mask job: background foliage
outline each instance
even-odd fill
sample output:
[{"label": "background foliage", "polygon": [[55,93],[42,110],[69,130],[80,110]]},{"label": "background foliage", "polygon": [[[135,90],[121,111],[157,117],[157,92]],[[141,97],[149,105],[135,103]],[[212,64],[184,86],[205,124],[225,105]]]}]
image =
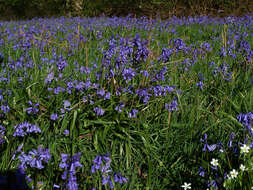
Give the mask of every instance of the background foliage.
[{"label": "background foliage", "polygon": [[253,3],[249,0],[174,0],[136,0],[126,0],[122,1],[116,0],[46,0],[42,1],[38,0],[0,0],[0,18],[5,19],[20,19],[36,17],[66,16],[98,16],[102,14],[109,16],[124,16],[131,14],[138,16],[159,16],[162,18],[167,18],[173,16],[182,16],[205,15],[226,16],[232,14],[239,15],[252,12],[253,8]]}]

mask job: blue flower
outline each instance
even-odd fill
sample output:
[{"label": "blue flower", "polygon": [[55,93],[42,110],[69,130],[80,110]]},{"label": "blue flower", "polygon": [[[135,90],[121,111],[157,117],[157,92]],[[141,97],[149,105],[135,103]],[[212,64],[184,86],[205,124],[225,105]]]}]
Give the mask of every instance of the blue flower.
[{"label": "blue flower", "polygon": [[0,126],[0,144],[3,144],[5,142],[5,138],[4,137],[6,129],[1,125]]},{"label": "blue flower", "polygon": [[121,184],[123,183],[127,183],[128,179],[128,178],[123,177],[120,173],[115,173],[114,176],[114,182],[117,183],[117,182]]},{"label": "blue flower", "polygon": [[129,114],[129,118],[136,118],[136,113],[137,115],[138,111],[137,109],[132,109],[131,113],[130,111]]},{"label": "blue flower", "polygon": [[56,119],[57,121],[58,117],[57,113],[52,113],[50,117],[50,119],[55,121]]},{"label": "blue flower", "polygon": [[[97,171],[95,170],[99,170],[103,173],[107,173],[111,171],[112,170],[109,170],[110,165],[111,161],[111,158],[108,156],[111,154],[105,154],[101,156],[99,155],[97,155],[93,161],[93,164],[91,168],[91,172],[94,173]],[[105,164],[105,166],[102,166],[104,160]]]},{"label": "blue flower", "polygon": [[234,139],[236,135],[234,132],[232,132],[229,137],[229,143],[228,147],[232,147],[233,143],[232,144],[232,139]]},{"label": "blue flower", "polygon": [[14,130],[13,136],[21,136],[23,137],[29,133],[41,133],[41,132],[40,128],[36,125],[28,123],[29,122],[26,122],[22,123],[16,126],[14,126],[15,132]]},{"label": "blue flower", "polygon": [[59,189],[61,187],[59,185],[55,184],[54,183],[53,188],[55,188]]},{"label": "blue flower", "polygon": [[63,134],[67,136],[69,135],[69,130],[65,129],[67,130],[64,130]]},{"label": "blue flower", "polygon": [[174,50],[172,49],[162,48],[162,52],[159,58],[159,60],[162,60],[163,62],[167,62],[171,59],[170,58],[174,52]]},{"label": "blue flower", "polygon": [[196,86],[200,88],[202,90],[203,90],[204,84],[202,81],[200,81],[196,83]]},{"label": "blue flower", "polygon": [[124,80],[128,81],[132,80],[135,76],[135,74],[136,74],[134,69],[130,68],[125,68],[127,69],[124,69],[122,73]]},{"label": "blue flower", "polygon": [[38,109],[39,105],[38,103],[34,104],[33,105],[32,101],[30,101],[28,102],[31,107],[25,109],[24,111],[25,111],[29,114],[33,114],[36,115],[39,111],[39,107]]},{"label": "blue flower", "polygon": [[61,158],[62,160],[60,164],[59,165],[60,168],[65,169],[64,174],[63,172],[62,179],[65,180],[66,180],[68,175],[67,175],[69,172],[69,176],[67,186],[68,189],[71,190],[73,189],[76,190],[78,189],[77,179],[75,175],[76,171],[76,167],[82,167],[82,164],[80,162],[80,158],[82,153],[80,152],[78,153],[77,153],[70,159],[69,160],[70,156],[67,154],[61,154]]},{"label": "blue flower", "polygon": [[10,109],[8,105],[7,104],[6,102],[4,105],[1,105],[1,109],[6,115],[10,110]]},{"label": "blue flower", "polygon": [[104,114],[104,110],[100,107],[97,107],[93,109],[97,116],[102,116]]},{"label": "blue flower", "polygon": [[54,73],[52,72],[50,73],[49,73],[45,79],[45,83],[51,83],[51,82],[54,78]]},{"label": "blue flower", "polygon": [[171,104],[165,104],[165,108],[169,111],[178,111],[178,104],[176,99],[174,99]]},{"label": "blue flower", "polygon": [[111,95],[111,93],[109,92],[107,92],[104,97],[104,100],[109,100]]},{"label": "blue flower", "polygon": [[105,94],[105,93],[104,89],[100,89],[98,90],[97,91],[97,95],[104,96]]},{"label": "blue flower", "polygon": [[32,168],[42,169],[45,167],[42,164],[42,162],[48,163],[51,158],[51,155],[49,149],[46,149],[39,147],[37,150],[33,149],[30,151],[29,152],[27,155],[22,152],[20,156],[18,157],[22,163],[18,166],[25,171],[28,165]]},{"label": "blue flower", "polygon": [[115,107],[115,110],[119,112],[120,114],[122,111],[122,110],[125,106],[125,105],[122,101],[120,104]]},{"label": "blue flower", "polygon": [[202,177],[206,176],[205,175],[205,169],[202,167],[200,167],[199,170],[199,175]]},{"label": "blue flower", "polygon": [[71,105],[70,101],[66,100],[63,100],[64,105],[64,109],[68,110]]},{"label": "blue flower", "polygon": [[1,135],[5,135],[6,129],[6,128],[1,125],[0,126],[0,133]]},{"label": "blue flower", "polygon": [[69,155],[67,154],[61,154],[61,159],[62,161],[59,165],[60,168],[65,169],[63,168],[68,168],[68,166],[67,162],[69,158]]},{"label": "blue flower", "polygon": [[216,144],[210,145],[207,144],[207,135],[205,132],[204,137],[204,139],[201,138],[200,141],[203,143],[205,143],[203,148],[203,152],[204,151],[208,150],[210,152],[215,150],[217,146]]}]

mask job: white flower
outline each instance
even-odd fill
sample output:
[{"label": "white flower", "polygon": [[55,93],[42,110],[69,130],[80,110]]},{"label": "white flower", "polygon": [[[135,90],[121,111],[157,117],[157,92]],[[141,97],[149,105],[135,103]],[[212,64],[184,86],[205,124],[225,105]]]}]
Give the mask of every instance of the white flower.
[{"label": "white flower", "polygon": [[237,177],[238,173],[234,168],[230,173],[232,179]]},{"label": "white flower", "polygon": [[250,148],[248,145],[244,144],[242,144],[244,145],[240,147],[241,151],[241,153],[248,153]]},{"label": "white flower", "polygon": [[213,158],[211,162],[211,163],[214,167],[218,166],[218,160]]},{"label": "white flower", "polygon": [[187,184],[185,181],[184,185],[180,186],[183,188],[185,189],[183,190],[191,189],[191,183]]},{"label": "white flower", "polygon": [[242,171],[246,171],[248,169],[242,164],[241,163],[240,168]]}]

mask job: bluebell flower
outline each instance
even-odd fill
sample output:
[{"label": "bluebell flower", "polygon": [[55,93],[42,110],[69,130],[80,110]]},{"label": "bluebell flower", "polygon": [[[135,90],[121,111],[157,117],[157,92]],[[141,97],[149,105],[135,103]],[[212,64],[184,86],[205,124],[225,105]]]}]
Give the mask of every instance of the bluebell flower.
[{"label": "bluebell flower", "polygon": [[159,60],[163,60],[161,61],[166,62],[170,61],[170,58],[174,52],[174,50],[172,49],[162,48],[162,52],[160,56],[159,55]]},{"label": "bluebell flower", "polygon": [[159,81],[165,81],[165,75],[167,72],[167,67],[163,67],[155,76],[155,80],[157,81],[161,80]]},{"label": "bluebell flower", "polygon": [[99,170],[102,164],[102,157],[97,155],[93,161],[93,164],[91,168],[91,172],[94,173],[97,171],[95,170]]},{"label": "bluebell flower", "polygon": [[203,144],[204,142],[204,146],[202,150],[204,151],[208,150],[210,152],[215,150],[217,146],[216,144],[211,145],[207,144],[207,135],[205,132],[204,137],[204,139],[201,138],[200,140]]},{"label": "bluebell flower", "polygon": [[115,107],[115,110],[119,112],[120,114],[122,111],[122,110],[125,106],[125,105],[122,101],[120,104]]},{"label": "bluebell flower", "polygon": [[109,92],[107,92],[104,97],[104,100],[109,100],[111,95],[111,93]]},{"label": "bluebell flower", "polygon": [[68,168],[68,163],[67,162],[69,158],[69,155],[67,154],[63,154],[62,152],[61,157],[61,163],[59,165],[60,168],[65,169],[63,168]]},{"label": "bluebell flower", "polygon": [[202,81],[200,81],[196,83],[196,86],[200,88],[202,90],[203,90],[204,84]]},{"label": "bluebell flower", "polygon": [[39,111],[39,104],[38,103],[34,104],[33,105],[32,101],[30,101],[28,102],[31,107],[25,109],[24,112],[25,110],[28,114],[32,114],[36,115]]},{"label": "bluebell flower", "polygon": [[77,179],[74,173],[72,172],[70,172],[67,185],[67,189],[70,190],[78,190],[78,186]]},{"label": "bluebell flower", "polygon": [[36,125],[28,123],[29,122],[26,122],[22,123],[18,125],[14,126],[15,132],[14,130],[13,136],[21,136],[23,137],[29,133],[41,133],[41,132],[40,128]]},{"label": "bluebell flower", "polygon": [[143,70],[139,73],[143,73],[141,74],[145,77],[148,77],[149,75],[148,71],[144,70]]},{"label": "bluebell flower", "polygon": [[201,48],[202,48],[207,51],[210,52],[212,51],[212,48],[208,42],[204,42],[201,46]]},{"label": "bluebell flower", "polygon": [[[105,154],[101,156],[99,155],[97,155],[93,161],[93,164],[91,168],[91,172],[94,173],[97,171],[95,170],[99,170],[103,173],[107,173],[110,172],[109,167],[110,167],[111,159],[109,156],[111,154]],[[105,164],[105,165],[106,166],[102,165],[104,160]]]},{"label": "bluebell flower", "polygon": [[59,189],[60,187],[60,185],[55,184],[54,183],[53,188],[55,188]]},{"label": "bluebell flower", "polygon": [[125,68],[127,69],[124,69],[122,73],[124,80],[129,81],[131,80],[135,77],[136,73],[134,69],[130,68]]},{"label": "bluebell flower", "polygon": [[5,141],[4,135],[5,135],[6,130],[1,124],[0,126],[0,144],[3,144]]},{"label": "bluebell flower", "polygon": [[208,179],[208,187],[213,187],[214,189],[218,189],[218,186],[215,180],[212,180],[211,183]]},{"label": "bluebell flower", "polygon": [[20,169],[26,170],[27,166],[30,166],[32,168],[42,169],[45,167],[42,164],[42,162],[48,163],[51,158],[51,155],[49,149],[46,149],[39,147],[37,150],[33,149],[30,151],[29,152],[27,155],[22,152],[20,156],[17,158],[19,158],[21,162],[19,166]]},{"label": "bluebell flower", "polygon": [[136,118],[136,113],[137,115],[138,111],[137,109],[132,109],[129,113],[129,118]]},{"label": "bluebell flower", "polygon": [[50,73],[49,73],[45,79],[45,83],[51,83],[54,78],[54,73],[52,72]]},{"label": "bluebell flower", "polygon": [[105,176],[107,175],[103,175],[102,178],[102,185],[106,185],[108,182],[110,186],[110,189],[113,189],[114,187],[114,186],[110,178],[110,175]]},{"label": "bluebell flower", "polygon": [[105,94],[105,93],[104,89],[98,89],[97,91],[97,95],[104,96]]},{"label": "bluebell flower", "polygon": [[52,113],[50,117],[50,119],[55,121],[56,120],[58,119],[58,114],[56,113]]},{"label": "bluebell flower", "polygon": [[21,149],[22,149],[24,144],[22,143],[23,144],[19,145],[18,149],[15,151],[12,157],[12,160],[15,160],[16,156],[17,153],[21,153],[22,152]]},{"label": "bluebell flower", "polygon": [[102,116],[104,114],[104,110],[100,107],[97,107],[93,109],[97,116]]},{"label": "bluebell flower", "polygon": [[67,136],[69,135],[69,130],[65,129],[67,130],[64,130],[63,134]]},{"label": "bluebell flower", "polygon": [[67,154],[61,154],[61,158],[62,160],[60,164],[59,165],[60,168],[65,169],[64,173],[62,175],[62,179],[65,180],[66,180],[68,175],[67,175],[69,172],[69,176],[67,184],[67,189],[69,190],[73,190],[71,189],[77,190],[78,188],[77,179],[75,175],[76,171],[76,167],[82,167],[82,164],[80,162],[80,158],[82,153],[80,152],[78,153],[76,153],[70,160],[70,156]]},{"label": "bluebell flower", "polygon": [[178,104],[176,99],[172,100],[172,103],[170,104],[165,104],[165,108],[169,111],[178,111]]},{"label": "bluebell flower", "polygon": [[199,175],[202,177],[206,176],[205,175],[205,169],[202,167],[200,167],[199,170]]},{"label": "bluebell flower", "polygon": [[114,176],[114,182],[117,183],[117,182],[121,184],[123,183],[127,183],[128,182],[128,178],[123,177],[120,173],[115,173]]},{"label": "bluebell flower", "polygon": [[8,106],[6,102],[5,104],[1,105],[1,110],[5,113],[3,114],[7,114],[10,110],[9,106]]},{"label": "bluebell flower", "polygon": [[63,100],[64,105],[64,109],[70,111],[72,109],[69,108],[71,105],[70,101],[66,100]]},{"label": "bluebell flower", "polygon": [[6,128],[1,125],[0,126],[0,133],[1,135],[5,135],[6,129]]},{"label": "bluebell flower", "polygon": [[229,143],[228,147],[232,147],[233,143],[232,144],[232,139],[234,139],[236,135],[234,134],[236,133],[232,132],[229,137]]},{"label": "bluebell flower", "polygon": [[65,89],[59,86],[54,89],[54,94],[58,95],[60,92],[65,92]]},{"label": "bluebell flower", "polygon": [[245,114],[243,113],[239,113],[241,114],[237,115],[237,120],[241,123],[246,127],[251,125],[253,122],[253,113],[251,112]]},{"label": "bluebell flower", "polygon": [[26,132],[29,133],[41,133],[41,132],[40,128],[36,125],[30,124],[28,128],[26,128]]}]

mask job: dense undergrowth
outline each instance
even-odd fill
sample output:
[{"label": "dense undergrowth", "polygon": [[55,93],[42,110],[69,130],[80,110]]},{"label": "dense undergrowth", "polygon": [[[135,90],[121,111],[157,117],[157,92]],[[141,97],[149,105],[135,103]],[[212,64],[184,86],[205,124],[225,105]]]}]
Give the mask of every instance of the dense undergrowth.
[{"label": "dense undergrowth", "polygon": [[122,17],[115,17],[36,19],[26,21],[0,22],[0,49],[1,53],[0,90],[1,117],[0,122],[0,169],[3,173],[8,170],[17,169],[26,175],[28,185],[37,189],[168,189],[187,189],[189,182],[192,189],[237,189],[248,189],[252,188],[252,161],[253,85],[252,57],[253,53],[253,18],[251,14],[241,17],[229,17],[222,19],[203,17],[174,18],[164,21],[157,19]]}]

